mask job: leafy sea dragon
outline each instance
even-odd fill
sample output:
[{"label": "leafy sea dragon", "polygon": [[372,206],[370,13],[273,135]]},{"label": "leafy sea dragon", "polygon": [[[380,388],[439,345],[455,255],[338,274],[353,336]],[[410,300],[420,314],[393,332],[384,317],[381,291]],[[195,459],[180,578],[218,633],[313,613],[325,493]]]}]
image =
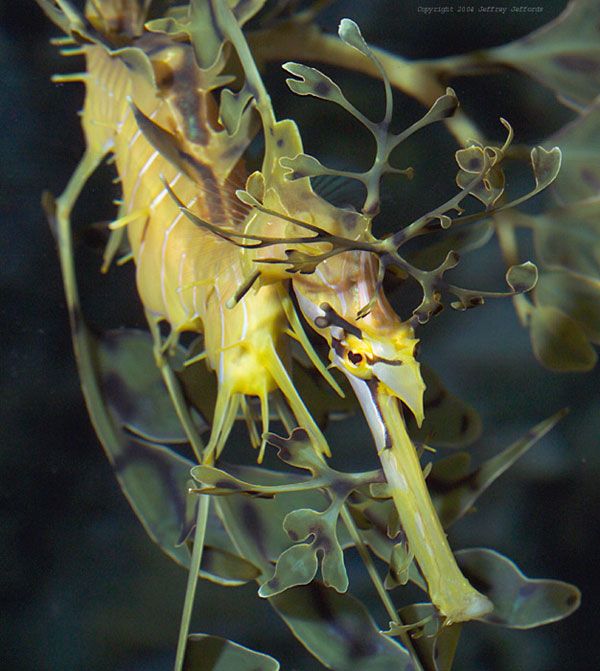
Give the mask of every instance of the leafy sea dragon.
[{"label": "leafy sea dragon", "polygon": [[[315,159],[305,158],[297,126],[290,120],[277,121],[238,24],[220,2],[213,2],[215,25],[236,48],[263,122],[266,146],[262,170],[250,176],[245,190],[237,195],[254,209],[247,218],[243,231],[220,231],[242,248],[245,277],[254,278],[263,286],[285,282],[291,277],[293,292],[306,322],[328,343],[330,364],[344,373],[361,405],[371,431],[381,463],[410,548],[426,580],[431,600],[449,623],[479,618],[492,610],[492,603],[469,584],[457,565],[429,495],[417,453],[407,432],[402,407],[413,413],[420,426],[423,420],[423,395],[425,387],[415,355],[417,343],[411,324],[401,321],[383,294],[379,261],[371,246],[378,244],[371,232],[371,221],[377,205],[366,203],[366,215],[332,206],[313,191],[309,177],[298,168],[298,156],[314,166]],[[439,99],[424,122],[418,123],[411,131],[451,114],[456,105],[453,95]],[[289,63],[283,66],[306,81],[315,75],[313,69]],[[320,79],[320,93],[339,98],[336,84]],[[342,25],[362,47],[362,39],[355,24],[346,20]],[[292,88],[303,95],[310,92],[296,80],[287,80]],[[346,245],[349,251],[337,249],[337,244]],[[201,227],[204,223],[191,217]],[[379,182],[377,175],[370,183]]]},{"label": "leafy sea dragon", "polygon": [[[137,272],[138,290],[156,337],[161,319],[171,326],[170,345],[185,331],[203,333],[206,364],[217,373],[218,393],[210,441],[199,459],[208,464],[220,455],[240,408],[254,426],[245,397],[260,398],[263,440],[269,425],[269,397],[278,390],[320,454],[330,453],[324,437],[305,405],[288,372],[291,340],[299,340],[313,364],[339,393],[339,387],[312,347],[290,295],[290,287],[306,323],[329,345],[329,362],[346,376],[364,411],[409,546],[427,582],[431,600],[449,623],[477,618],[492,610],[491,602],[471,586],[458,569],[430,499],[417,454],[406,430],[403,412],[409,410],[422,423],[424,385],[415,356],[416,342],[412,322],[402,322],[386,300],[381,287],[386,265],[393,263],[415,274],[397,253],[399,237],[379,241],[371,234],[371,222],[377,211],[380,179],[384,172],[403,172],[389,166],[388,157],[403,138],[427,124],[450,115],[457,106],[452,92],[440,98],[422,120],[397,137],[389,133],[392,94],[384,72],[387,102],[384,123],[375,125],[349,104],[335,83],[317,71],[294,64],[284,66],[301,80],[290,80],[294,91],[337,101],[371,129],[377,139],[377,156],[370,172],[348,174],[364,183],[368,194],[361,213],[335,207],[315,194],[308,177],[326,169],[304,153],[298,129],[290,119],[278,122],[240,26],[260,10],[265,1],[192,0],[187,7],[171,9],[166,16],[148,21],[157,4],[132,0],[90,0],[83,16],[67,0],[37,1],[86,58],[87,72],[55,78],[59,81],[82,79],[87,89],[82,119],[87,149],[68,186],[55,203],[47,199],[47,208],[55,220],[61,246],[67,298],[78,349],[77,299],[71,249],[70,212],[85,182],[107,154],[113,154],[123,193],[119,216],[111,226],[116,236],[126,230]],[[414,231],[454,208],[488,176],[498,152],[481,152],[481,165],[468,175],[458,196],[412,227]],[[266,144],[262,168],[246,179],[242,156],[255,132],[256,110],[261,120]],[[223,74],[229,55],[227,45],[234,47],[246,79],[236,93],[224,87],[233,79]],[[367,57],[373,57],[354,23],[344,20],[339,34]],[[440,299],[435,294],[424,301],[421,312],[433,313]],[[436,280],[457,261],[449,256]],[[118,245],[113,242],[107,251],[107,266]],[[417,278],[431,289],[429,278],[423,271]],[[219,106],[212,91],[221,89]]]}]

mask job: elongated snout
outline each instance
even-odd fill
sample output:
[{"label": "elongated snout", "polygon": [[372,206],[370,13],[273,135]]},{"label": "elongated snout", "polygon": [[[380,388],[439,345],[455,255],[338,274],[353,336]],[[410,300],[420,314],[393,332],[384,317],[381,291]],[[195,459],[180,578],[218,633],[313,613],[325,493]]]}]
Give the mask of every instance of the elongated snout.
[{"label": "elongated snout", "polygon": [[407,432],[405,423],[397,400],[402,401],[413,413],[419,424],[423,421],[423,398],[424,386],[417,362],[398,365],[374,362],[372,377],[359,377],[352,374],[342,358],[334,352],[331,360],[347,377],[361,406],[372,433],[385,476],[408,543],[409,552],[413,554],[426,581],[431,601],[449,623],[480,618],[491,611],[493,607],[489,599],[473,588],[458,567],[428,492],[418,455]]}]

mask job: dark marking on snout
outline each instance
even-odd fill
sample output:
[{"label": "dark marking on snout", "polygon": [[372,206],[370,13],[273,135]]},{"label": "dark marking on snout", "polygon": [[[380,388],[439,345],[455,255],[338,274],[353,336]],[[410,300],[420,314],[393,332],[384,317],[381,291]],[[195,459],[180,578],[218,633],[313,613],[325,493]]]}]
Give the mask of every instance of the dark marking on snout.
[{"label": "dark marking on snout", "polygon": [[317,327],[323,329],[332,326],[337,326],[342,329],[347,333],[351,334],[360,339],[362,339],[362,333],[359,328],[351,324],[338,314],[335,311],[329,303],[322,303],[319,307],[326,314],[315,318],[314,322]]}]

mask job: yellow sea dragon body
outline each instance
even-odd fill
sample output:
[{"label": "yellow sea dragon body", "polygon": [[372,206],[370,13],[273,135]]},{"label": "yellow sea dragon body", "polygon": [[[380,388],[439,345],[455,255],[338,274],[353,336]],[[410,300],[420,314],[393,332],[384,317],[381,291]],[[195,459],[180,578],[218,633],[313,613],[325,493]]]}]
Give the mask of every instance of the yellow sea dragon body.
[{"label": "yellow sea dragon body", "polygon": [[[218,378],[217,403],[205,459],[209,463],[220,454],[246,396],[260,398],[263,432],[268,431],[270,394],[279,390],[318,451],[328,455],[328,445],[293,384],[289,369],[291,339],[299,340],[313,362],[335,388],[336,383],[310,346],[290,293],[290,287],[305,320],[329,346],[329,362],[347,377],[363,409],[408,543],[428,586],[431,601],[450,622],[479,618],[491,610],[491,603],[468,583],[457,566],[429,496],[418,457],[405,428],[402,404],[422,423],[424,385],[415,356],[416,340],[411,326],[398,318],[378,286],[378,257],[366,250],[348,250],[319,262],[312,272],[289,274],[286,263],[291,251],[318,254],[328,249],[328,242],[310,242],[311,227],[348,240],[372,242],[370,217],[335,208],[313,192],[309,178],[290,179],[280,160],[302,154],[300,135],[293,121],[275,121],[255,87],[250,87],[263,121],[266,145],[262,170],[246,180],[241,158],[251,138],[256,114],[249,103],[227,133],[211,90],[223,85],[221,70],[226,60],[221,52],[213,68],[198,68],[192,33],[143,28],[145,13],[138,2],[116,0],[88,3],[85,20],[65,0],[37,0],[53,20],[77,40],[86,59],[86,97],[82,118],[87,150],[70,183],[56,203],[57,225],[67,227],[71,210],[87,178],[107,155],[113,154],[122,189],[122,205],[113,229],[126,228],[136,269],[139,294],[151,321],[167,320],[174,335],[186,330],[203,334],[207,362]],[[204,5],[233,22],[229,2],[192,2],[193,11]],[[245,64],[237,22],[228,37]],[[246,183],[244,204],[234,194]],[[359,318],[360,311],[371,301],[369,312]]]}]

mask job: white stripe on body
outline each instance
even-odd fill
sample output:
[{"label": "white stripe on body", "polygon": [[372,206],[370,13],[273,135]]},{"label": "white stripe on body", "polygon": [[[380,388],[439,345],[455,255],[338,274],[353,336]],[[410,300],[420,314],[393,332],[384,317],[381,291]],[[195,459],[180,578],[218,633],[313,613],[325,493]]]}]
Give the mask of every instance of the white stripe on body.
[{"label": "white stripe on body", "polygon": [[[165,281],[166,275],[166,255],[169,238],[173,230],[184,215],[183,211],[180,211],[165,232],[163,239],[161,250],[160,278],[161,294],[165,311],[167,304],[166,285]],[[195,196],[186,206],[189,210],[195,204],[199,196]]]},{"label": "white stripe on body", "polygon": [[129,210],[131,212],[139,186],[141,185],[142,179],[144,175],[148,170],[159,155],[159,151],[155,150],[148,159],[140,171],[138,175],[131,194],[129,200],[130,207]]}]

